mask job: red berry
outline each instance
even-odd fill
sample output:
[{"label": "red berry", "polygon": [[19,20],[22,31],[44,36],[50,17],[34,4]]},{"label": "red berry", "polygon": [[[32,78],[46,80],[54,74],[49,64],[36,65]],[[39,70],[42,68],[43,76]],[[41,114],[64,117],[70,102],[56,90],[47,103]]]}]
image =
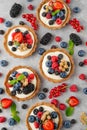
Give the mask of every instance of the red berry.
[{"label": "red berry", "polygon": [[57,107],[59,103],[57,99],[53,99],[52,101],[51,99],[51,104],[53,104]]},{"label": "red berry", "polygon": [[1,103],[2,108],[6,109],[10,107],[12,105],[13,101],[12,100],[7,98],[4,98],[0,101]]},{"label": "red berry", "polygon": [[56,42],[60,42],[61,41],[61,37],[60,36],[56,36],[55,39]]},{"label": "red berry", "polygon": [[66,3],[69,4],[71,3],[71,0],[66,0]]},{"label": "red berry", "polygon": [[8,83],[6,83],[6,87],[9,88],[13,86]]},{"label": "red berry", "polygon": [[0,23],[3,23],[4,22],[4,18],[0,17]]},{"label": "red berry", "polygon": [[87,64],[87,59],[83,59],[85,60],[83,61],[86,66]]},{"label": "red berry", "polygon": [[39,111],[37,114],[37,117],[40,118],[41,118],[41,117],[43,114],[44,113]]},{"label": "red berry", "polygon": [[78,90],[78,88],[76,84],[74,84],[70,86],[70,91],[73,92],[77,92]]},{"label": "red berry", "polygon": [[62,103],[60,104],[59,105],[59,109],[61,110],[65,110],[66,109],[66,105]]},{"label": "red berry", "polygon": [[46,17],[47,19],[51,19],[52,17],[53,16],[49,13],[47,13]]},{"label": "red berry", "polygon": [[56,21],[56,22],[58,25],[62,23],[62,21],[59,17]]},{"label": "red berry", "polygon": [[52,69],[56,69],[54,68],[58,67],[58,63],[57,62],[53,62],[52,65]]},{"label": "red berry", "polygon": [[29,77],[30,79],[34,79],[34,74],[30,74]]},{"label": "red berry", "polygon": [[87,42],[85,44],[87,47]]},{"label": "red berry", "polygon": [[35,128],[39,128],[39,123],[35,121],[34,124]]},{"label": "red berry", "polygon": [[1,116],[0,119],[0,123],[4,123],[6,120],[7,119],[3,116]]},{"label": "red berry", "polygon": [[26,18],[26,15],[24,14],[23,13],[22,18]]},{"label": "red berry", "polygon": [[52,62],[56,62],[58,59],[58,57],[56,56],[52,56],[51,59]]},{"label": "red berry", "polygon": [[0,71],[0,76],[1,78],[2,74]]},{"label": "red berry", "polygon": [[84,80],[86,79],[86,75],[84,74],[80,74],[79,77],[79,79]]},{"label": "red berry", "polygon": [[33,5],[29,5],[28,8],[29,10],[33,10],[34,8],[34,6]]}]

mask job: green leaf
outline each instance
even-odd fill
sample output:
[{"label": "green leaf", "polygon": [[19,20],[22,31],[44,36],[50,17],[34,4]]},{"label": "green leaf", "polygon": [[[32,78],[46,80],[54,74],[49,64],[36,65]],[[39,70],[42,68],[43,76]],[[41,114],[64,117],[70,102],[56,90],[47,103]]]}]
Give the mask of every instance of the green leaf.
[{"label": "green leaf", "polygon": [[74,108],[72,107],[67,107],[65,114],[66,112],[66,116],[70,116],[73,115],[74,111]]},{"label": "green leaf", "polygon": [[70,49],[72,50],[69,50],[69,54],[72,55],[74,54],[74,49]]},{"label": "green leaf", "polygon": [[11,107],[11,112],[13,115],[16,111],[16,104],[14,102]]},{"label": "green leaf", "polygon": [[74,44],[72,40],[69,40],[69,48],[74,48]]},{"label": "green leaf", "polygon": [[23,80],[25,76],[22,74],[16,79],[19,81]]},{"label": "green leaf", "polygon": [[15,78],[14,80],[12,80],[10,81],[10,85],[13,85],[18,82]]},{"label": "green leaf", "polygon": [[19,116],[15,114],[13,117],[14,120],[16,120],[16,122],[20,122],[20,117]]}]

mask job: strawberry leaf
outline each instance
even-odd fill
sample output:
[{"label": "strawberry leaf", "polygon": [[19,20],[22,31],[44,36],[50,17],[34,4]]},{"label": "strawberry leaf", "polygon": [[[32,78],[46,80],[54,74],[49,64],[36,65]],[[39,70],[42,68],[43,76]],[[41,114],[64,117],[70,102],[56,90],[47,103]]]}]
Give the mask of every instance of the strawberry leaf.
[{"label": "strawberry leaf", "polygon": [[16,120],[16,122],[20,122],[20,117],[19,116],[15,114],[13,117],[14,120]]},{"label": "strawberry leaf", "polygon": [[66,112],[66,116],[70,116],[73,115],[74,111],[74,108],[72,107],[67,107],[65,114]]}]

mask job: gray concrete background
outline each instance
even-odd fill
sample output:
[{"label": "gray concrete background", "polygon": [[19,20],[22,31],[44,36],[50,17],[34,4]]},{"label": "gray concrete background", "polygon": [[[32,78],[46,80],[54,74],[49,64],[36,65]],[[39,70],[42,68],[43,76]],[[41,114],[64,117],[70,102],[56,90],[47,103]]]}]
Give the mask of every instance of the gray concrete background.
[{"label": "gray concrete background", "polygon": [[[85,27],[85,30],[80,33],[79,34],[83,40],[83,45],[78,47],[75,47],[74,59],[75,63],[75,72],[73,76],[67,81],[65,82],[68,83],[70,85],[74,83],[75,84],[77,84],[79,88],[79,92],[75,93],[70,93],[72,92],[68,91],[57,99],[64,104],[66,100],[69,96],[70,96],[74,95],[79,98],[80,102],[80,105],[76,107],[73,116],[68,118],[66,117],[64,112],[62,112],[63,118],[64,119],[70,119],[75,118],[77,121],[76,125],[72,125],[74,126],[69,129],[72,130],[84,130],[87,128],[81,124],[79,119],[81,111],[82,112],[87,112],[87,96],[83,94],[82,89],[85,87],[87,87],[87,82],[79,80],[77,76],[81,73],[85,73],[87,76],[87,66],[83,67],[82,68],[78,66],[79,61],[81,61],[85,58],[87,58],[87,54],[86,53],[85,57],[81,58],[78,56],[78,50],[83,49],[87,52],[87,48],[85,45],[85,41],[87,41],[87,0],[70,0],[72,1],[70,5],[71,7],[71,9],[76,6],[78,6],[81,8],[81,12],[77,14],[75,14],[73,13],[71,17],[73,18],[74,17],[78,18]],[[32,55],[31,57],[24,59],[17,59],[12,57],[4,50],[3,43],[3,36],[0,36],[0,51],[1,49],[0,56],[0,60],[4,59],[8,60],[9,64],[7,67],[1,67],[0,65],[0,72],[4,73],[3,74],[3,75],[0,79],[0,87],[4,87],[4,85],[3,84],[6,73],[13,67],[19,65],[25,65],[32,66],[38,73],[40,77],[41,81],[41,91],[42,89],[42,88],[46,87],[50,89],[59,84],[54,84],[49,82],[43,78],[40,74],[39,69],[39,61],[40,57],[37,52]],[[9,13],[9,11],[14,2],[20,3],[23,7],[22,13],[36,13],[36,9],[42,0],[33,0],[32,4],[35,6],[35,10],[33,11],[29,11],[27,8],[29,2],[26,1],[28,0],[0,0],[0,17],[4,17],[7,20],[11,20],[13,23],[13,25],[18,25],[19,21],[24,19],[22,19],[21,15],[14,19],[10,18]],[[39,39],[47,32],[51,32],[54,36],[58,35],[62,37],[63,41],[66,41],[66,43],[69,39],[69,34],[72,32],[76,32],[75,29],[74,31],[70,25],[67,25],[66,27],[60,30],[54,30],[52,31],[40,26],[40,28],[37,32]],[[4,126],[8,128],[8,130],[27,130],[25,123],[25,118],[27,111],[28,110],[23,110],[21,109],[21,105],[24,103],[15,101],[17,105],[17,110],[20,112],[21,122],[17,125],[13,127],[10,127],[7,122],[3,124],[0,124],[0,129]],[[28,101],[23,102],[25,103],[26,103],[31,107],[34,103],[39,102],[39,100],[36,95],[36,97]],[[38,47],[43,47],[46,49],[48,49],[52,46],[50,45],[55,45],[59,46],[58,45],[53,39],[52,43],[51,41],[48,46],[45,47],[39,44]],[[5,116],[9,119],[10,115],[10,109],[6,110],[3,110],[3,113],[1,114],[0,115],[4,115]],[[4,25],[5,24],[0,24],[0,29],[8,30],[7,29]],[[0,99],[4,97],[8,97],[7,93],[3,95],[0,95]],[[47,101],[51,101],[47,98],[46,99]],[[63,127],[61,130],[65,130]],[[30,24],[26,22],[28,25]]]}]

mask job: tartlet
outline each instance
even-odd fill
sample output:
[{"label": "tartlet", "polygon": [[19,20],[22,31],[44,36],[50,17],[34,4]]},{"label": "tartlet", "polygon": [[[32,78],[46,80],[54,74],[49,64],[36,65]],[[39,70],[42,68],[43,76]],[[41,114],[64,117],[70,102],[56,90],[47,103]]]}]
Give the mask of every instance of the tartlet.
[{"label": "tartlet", "polygon": [[40,86],[40,80],[36,72],[37,71],[34,71],[31,67],[25,66],[17,66],[15,67],[9,71],[7,75],[6,76],[4,84],[6,89],[7,94],[12,97],[12,98],[17,100],[19,101],[23,101],[31,99],[38,93]]},{"label": "tartlet", "polygon": [[57,83],[62,82],[70,78],[74,71],[74,62],[71,56],[70,56],[68,52],[63,49],[58,48],[56,49],[51,49],[45,52],[42,56],[40,60],[39,65],[40,71],[43,77],[52,82]]},{"label": "tartlet", "polygon": [[69,6],[62,0],[43,0],[40,4],[37,10],[37,17],[39,21],[43,26],[48,28],[51,29],[60,29],[62,28],[69,22],[71,13]]},{"label": "tartlet", "polygon": [[25,58],[31,55],[35,52],[37,45],[38,39],[36,34],[33,29],[26,25],[17,25],[19,26],[14,26],[8,29],[4,36],[4,47],[7,52],[12,56],[16,58]]}]

